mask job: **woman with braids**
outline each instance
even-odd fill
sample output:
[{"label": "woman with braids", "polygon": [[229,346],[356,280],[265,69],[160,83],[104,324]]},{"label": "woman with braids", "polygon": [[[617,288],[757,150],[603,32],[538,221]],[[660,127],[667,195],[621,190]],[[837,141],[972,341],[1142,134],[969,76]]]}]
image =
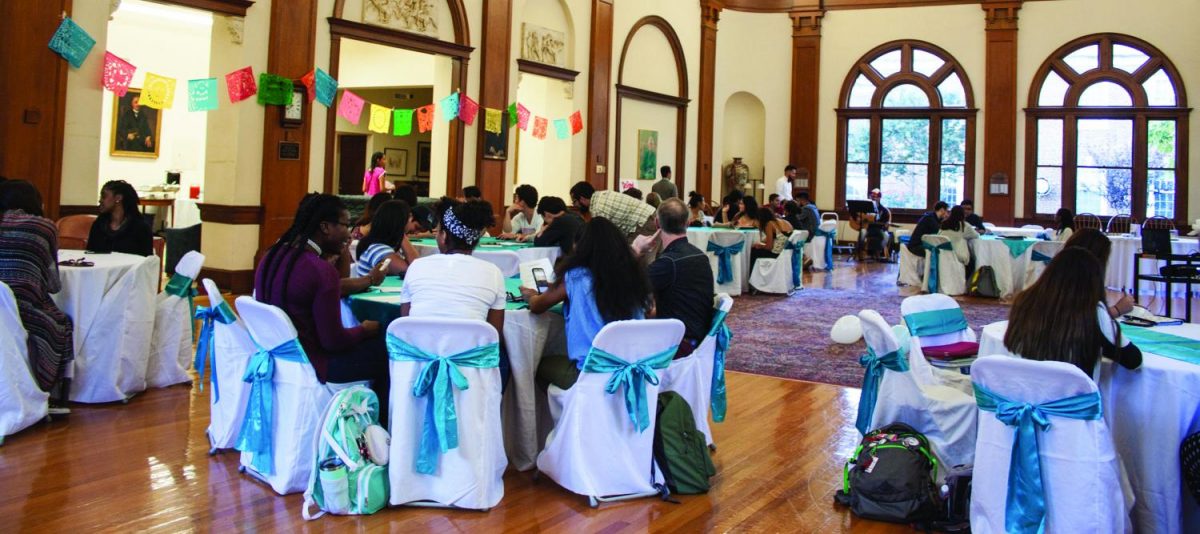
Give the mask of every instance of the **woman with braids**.
[{"label": "woman with braids", "polygon": [[[325,251],[341,251],[349,240],[350,224],[349,214],[338,196],[311,193],[302,200],[292,225],[276,243],[269,248],[258,267],[255,277],[255,294],[258,301],[279,307],[288,315],[298,332],[299,340],[321,382],[345,383],[369,380],[381,403],[381,414],[385,414],[389,388],[389,376],[386,349],[378,321],[365,321],[353,328],[343,328],[340,309],[341,281],[337,268],[321,256]],[[379,284],[385,273],[374,268],[364,283]]]},{"label": "woman with braids", "polygon": [[132,185],[122,180],[112,180],[103,185],[99,202],[100,216],[94,221],[89,234],[87,244],[88,250],[99,252],[116,252],[147,256],[153,255],[153,237],[151,229],[140,213],[138,196]]},{"label": "woman with braids", "polygon": [[522,287],[521,292],[533,313],[540,314],[565,301],[564,313],[567,341],[567,354],[544,356],[537,369],[537,383],[544,389],[550,383],[562,389],[569,389],[575,382],[595,336],[605,324],[614,321],[643,318],[650,305],[651,290],[646,273],[637,260],[622,231],[604,217],[594,217],[587,224],[572,253],[559,262],[555,270],[555,281],[545,293],[539,294],[534,289]]}]

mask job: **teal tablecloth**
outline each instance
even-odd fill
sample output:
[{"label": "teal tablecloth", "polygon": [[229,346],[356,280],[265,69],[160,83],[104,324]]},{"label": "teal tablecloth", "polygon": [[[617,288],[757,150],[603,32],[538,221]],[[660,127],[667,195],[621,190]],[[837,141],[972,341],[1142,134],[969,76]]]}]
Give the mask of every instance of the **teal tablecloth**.
[{"label": "teal tablecloth", "polygon": [[[386,325],[400,316],[399,290],[403,285],[403,280],[397,277],[387,277],[378,290],[374,288],[369,291],[350,296],[350,306],[356,318],[361,321],[374,320]],[[519,288],[521,284],[520,279],[505,279],[506,291],[515,296],[520,296]],[[509,302],[506,306],[506,311],[522,310],[528,308],[525,302]],[[561,314],[563,310],[559,304],[549,310]]]},{"label": "teal tablecloth", "polygon": [[1025,238],[1021,240],[999,238],[995,236],[987,235],[982,237],[982,239],[995,240],[1003,242],[1008,248],[1012,257],[1017,258],[1021,256],[1032,246],[1040,240],[1035,239]]},{"label": "teal tablecloth", "polygon": [[1121,324],[1122,334],[1127,337],[1144,353],[1151,353],[1184,362],[1200,365],[1200,340],[1192,339],[1165,333],[1153,329]]}]

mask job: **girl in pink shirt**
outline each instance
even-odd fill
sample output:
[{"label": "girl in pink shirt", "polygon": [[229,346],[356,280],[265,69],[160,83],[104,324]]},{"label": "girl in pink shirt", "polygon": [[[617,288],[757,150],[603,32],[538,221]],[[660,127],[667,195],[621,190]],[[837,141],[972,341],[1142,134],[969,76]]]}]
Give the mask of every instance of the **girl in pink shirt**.
[{"label": "girl in pink shirt", "polygon": [[371,168],[366,171],[363,178],[363,185],[362,190],[364,194],[369,197],[386,190],[389,191],[395,186],[385,179],[385,169],[384,156],[383,152],[375,152],[372,156],[371,161],[372,163]]}]

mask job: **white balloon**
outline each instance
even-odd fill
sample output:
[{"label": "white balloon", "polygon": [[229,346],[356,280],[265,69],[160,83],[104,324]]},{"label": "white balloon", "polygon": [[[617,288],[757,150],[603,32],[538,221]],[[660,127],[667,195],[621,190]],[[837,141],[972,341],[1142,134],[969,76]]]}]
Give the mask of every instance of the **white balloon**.
[{"label": "white balloon", "polygon": [[831,337],[834,342],[841,344],[852,344],[858,341],[862,336],[862,328],[861,323],[858,317],[853,315],[846,315],[837,320],[834,324],[831,330]]}]

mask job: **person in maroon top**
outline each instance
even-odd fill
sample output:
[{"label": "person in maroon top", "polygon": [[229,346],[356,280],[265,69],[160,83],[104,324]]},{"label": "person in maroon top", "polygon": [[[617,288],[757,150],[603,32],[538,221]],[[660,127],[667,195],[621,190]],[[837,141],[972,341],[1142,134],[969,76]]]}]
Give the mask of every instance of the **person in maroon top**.
[{"label": "person in maroon top", "polygon": [[[336,267],[321,257],[324,251],[340,251],[350,239],[350,217],[341,200],[334,195],[311,193],[302,200],[292,225],[276,243],[269,248],[258,267],[255,277],[255,294],[258,301],[279,307],[287,314],[298,332],[299,340],[320,382],[345,383],[368,380],[379,398],[381,416],[386,417],[389,385],[388,359],[385,341],[378,321],[364,321],[357,327],[343,328],[340,311],[341,277]],[[378,269],[371,269],[371,285],[378,285],[383,279],[384,273]]]}]

